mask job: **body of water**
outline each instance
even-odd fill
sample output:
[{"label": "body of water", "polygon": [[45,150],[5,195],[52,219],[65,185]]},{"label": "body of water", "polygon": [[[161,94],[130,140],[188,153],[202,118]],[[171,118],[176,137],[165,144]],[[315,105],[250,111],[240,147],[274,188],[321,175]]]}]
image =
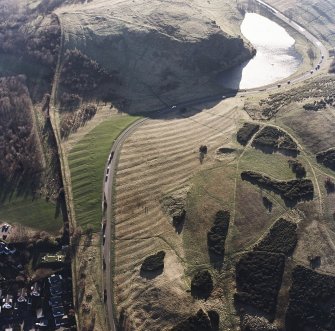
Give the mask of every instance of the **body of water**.
[{"label": "body of water", "polygon": [[295,41],[287,32],[284,28],[264,16],[254,13],[246,13],[246,14],[241,26],[241,31],[245,38],[247,38],[257,51],[256,55],[251,60],[231,69],[226,71],[220,75],[220,81],[224,87],[236,89],[247,89],[259,87],[270,84],[288,77],[294,73],[302,62],[302,57],[294,48]]}]

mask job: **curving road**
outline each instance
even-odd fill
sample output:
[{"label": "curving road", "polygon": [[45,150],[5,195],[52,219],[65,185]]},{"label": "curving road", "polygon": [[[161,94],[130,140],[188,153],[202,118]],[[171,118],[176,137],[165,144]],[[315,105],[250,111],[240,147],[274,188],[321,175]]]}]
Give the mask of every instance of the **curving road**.
[{"label": "curving road", "polygon": [[[103,188],[103,200],[106,199],[107,207],[103,207],[106,217],[106,224],[104,232],[105,240],[103,240],[103,245],[102,249],[105,268],[105,272],[104,293],[106,293],[107,314],[111,331],[116,331],[115,318],[113,310],[112,275],[111,267],[112,217],[112,198],[113,186],[118,160],[122,145],[127,138],[140,126],[150,118],[143,118],[138,120],[125,129],[115,141],[112,146],[109,158],[106,163],[104,175]],[[323,64],[328,60],[329,56],[327,48],[313,35],[305,29],[285,16],[274,8],[260,0],[254,0],[268,10],[279,19],[287,24],[304,36],[319,49],[319,55],[312,67],[309,71],[298,76],[290,81],[291,85],[304,81],[312,77],[310,70],[314,69],[318,63],[322,69]],[[238,93],[228,93],[224,97],[220,94],[194,99],[179,103],[173,106],[167,106],[152,112],[158,117],[170,112],[175,108],[188,107],[210,102],[217,102],[227,97],[231,97],[242,94],[252,94],[264,91],[278,90],[278,85],[281,81],[263,87],[239,91]],[[113,155],[112,159],[110,161],[110,155]],[[106,180],[107,170],[108,168],[108,175]]]}]

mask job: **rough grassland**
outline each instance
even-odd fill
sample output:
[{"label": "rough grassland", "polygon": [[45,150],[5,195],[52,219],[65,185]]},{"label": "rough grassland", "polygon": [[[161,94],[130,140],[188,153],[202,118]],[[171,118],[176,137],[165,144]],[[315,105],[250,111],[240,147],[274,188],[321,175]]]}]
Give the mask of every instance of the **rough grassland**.
[{"label": "rough grassland", "polygon": [[63,222],[61,213],[58,213],[55,204],[48,202],[43,199],[34,199],[30,196],[26,197],[20,197],[14,196],[11,200],[0,206],[0,220],[10,223],[19,223],[25,226],[54,233],[62,227]]},{"label": "rough grassland", "polygon": [[266,154],[259,150],[253,149],[255,148],[250,148],[244,153],[243,157],[240,161],[239,167],[241,171],[246,170],[254,171],[264,173],[269,176],[275,178],[279,180],[286,180],[295,179],[295,176],[288,164],[289,158],[278,153]]},{"label": "rough grassland", "polygon": [[185,223],[183,237],[185,256],[189,265],[188,270],[191,274],[193,270],[194,266],[205,265],[210,265],[208,248],[207,243],[207,233],[213,225],[215,215],[218,211],[223,209],[228,210],[232,210],[233,206],[234,181],[235,171],[234,167],[220,167],[220,168],[208,170],[198,174],[194,179],[192,188],[188,196],[187,209],[187,219]]},{"label": "rough grassland", "polygon": [[126,116],[116,116],[111,118],[100,124],[82,138],[73,148],[69,154],[69,163],[71,174],[74,203],[77,223],[80,226],[85,227],[89,224],[93,226],[95,230],[99,230],[101,219],[101,197],[104,168],[113,142],[123,129],[137,119],[138,117]]},{"label": "rough grassland", "polygon": [[[215,151],[219,147],[230,142],[236,130],[236,121],[243,115],[237,108],[239,100],[225,100],[212,108],[203,110],[200,108],[198,113],[193,112],[189,117],[147,121],[127,139],[121,152],[116,181],[115,226],[115,272],[114,283],[115,303],[119,312],[124,309],[134,330],[167,330],[199,309],[199,305],[186,290],[190,288],[191,279],[184,272],[192,268],[187,260],[188,253],[184,252],[183,233],[178,234],[170,222],[168,215],[164,213],[161,203],[164,196],[182,188],[187,189],[193,176],[200,171],[204,177],[201,182],[212,181],[209,173],[215,164],[220,168],[226,160],[217,164]],[[140,267],[143,259],[160,250],[166,251],[163,273],[150,281],[140,277]],[[197,255],[200,263],[209,264],[207,244],[207,232],[214,221],[208,218],[208,225],[200,228],[204,250]],[[213,202],[208,208],[208,214],[214,216],[215,212],[221,209],[224,202],[208,199]],[[208,184],[210,195],[223,195],[215,190],[227,191],[224,185],[212,185]],[[202,162],[199,158],[199,148],[202,144],[208,146],[208,151]],[[213,295],[206,303],[210,308],[214,306]],[[225,169],[220,169],[218,174],[224,177]],[[186,220],[185,220],[184,229],[186,235]]]}]

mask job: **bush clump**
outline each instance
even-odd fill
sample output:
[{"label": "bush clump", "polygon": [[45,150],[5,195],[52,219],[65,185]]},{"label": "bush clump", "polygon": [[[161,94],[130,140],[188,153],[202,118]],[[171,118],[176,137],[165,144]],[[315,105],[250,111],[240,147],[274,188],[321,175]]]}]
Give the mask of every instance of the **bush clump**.
[{"label": "bush clump", "polygon": [[289,154],[295,157],[298,153],[298,149],[297,144],[293,141],[291,137],[283,131],[271,126],[267,126],[260,131],[255,137],[252,144],[255,147],[267,152],[271,152],[271,153],[279,151],[285,154]]},{"label": "bush clump", "polygon": [[289,294],[289,303],[286,315],[286,330],[290,331],[309,330],[335,330],[335,277],[327,275],[320,274],[314,271],[301,266],[297,266],[292,273],[292,285]]},{"label": "bush clump", "polygon": [[259,130],[259,126],[258,124],[248,123],[244,123],[244,125],[238,130],[237,135],[237,140],[240,144],[245,146],[250,140],[255,133]]},{"label": "bush clump", "polygon": [[316,154],[316,158],[317,162],[322,164],[326,167],[330,168],[331,170],[335,170],[335,148],[333,148],[326,151],[323,151]]},{"label": "bush clump", "polygon": [[209,331],[216,330],[212,328],[211,322],[206,313],[201,309],[197,312],[197,314],[192,316],[181,322],[172,328],[171,331]]},{"label": "bush clump", "polygon": [[211,274],[206,270],[201,270],[196,273],[192,279],[191,284],[191,295],[197,298],[202,298],[207,299],[210,295],[213,289],[213,282]]},{"label": "bush clump", "polygon": [[242,171],[241,176],[242,180],[246,180],[253,184],[265,189],[272,191],[280,195],[285,202],[290,205],[294,205],[300,201],[313,199],[314,189],[312,181],[308,179],[299,179],[287,181],[283,181],[273,180],[268,177],[253,171]]},{"label": "bush clump", "polygon": [[295,160],[288,160],[289,167],[291,168],[293,172],[296,176],[298,178],[302,178],[306,177],[306,170],[302,164],[299,161]]},{"label": "bush clump", "polygon": [[275,315],[278,294],[281,284],[285,261],[285,256],[281,254],[266,252],[248,252],[241,257],[236,266],[236,280],[237,292],[234,298],[237,309],[245,312],[255,309],[263,314],[271,320],[273,320]]},{"label": "bush clump", "polygon": [[216,213],[214,224],[211,228],[207,235],[207,240],[209,251],[214,254],[221,256],[224,256],[225,246],[224,248],[226,237],[228,232],[230,216],[230,212],[225,210],[221,210]]},{"label": "bush clump", "polygon": [[292,254],[295,247],[297,243],[297,232],[296,234],[297,224],[293,223],[282,218],[281,218],[275,222],[275,223],[271,228],[269,232],[261,241],[261,242],[256,245],[254,249],[256,251],[264,251],[276,253],[282,253],[286,255]]},{"label": "bush clump", "polygon": [[327,192],[327,194],[334,193],[335,191],[335,183],[329,178],[327,178],[324,185],[325,185],[325,188]]},{"label": "bush clump", "polygon": [[142,264],[141,269],[142,272],[158,271],[163,269],[164,267],[164,263],[165,253],[164,251],[160,251],[155,254],[147,257],[146,257]]}]

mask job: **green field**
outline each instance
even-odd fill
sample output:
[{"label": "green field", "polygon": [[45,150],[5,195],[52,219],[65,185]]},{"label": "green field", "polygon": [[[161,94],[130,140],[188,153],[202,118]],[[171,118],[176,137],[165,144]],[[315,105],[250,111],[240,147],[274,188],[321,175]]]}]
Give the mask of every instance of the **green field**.
[{"label": "green field", "polygon": [[30,196],[21,197],[19,196],[13,196],[9,201],[7,200],[4,204],[0,206],[0,221],[4,221],[11,224],[15,223],[19,223],[25,226],[38,230],[42,230],[54,233],[61,229],[63,222],[61,212],[57,210],[56,205],[43,199],[34,199]]},{"label": "green field", "polygon": [[114,116],[100,124],[82,138],[69,153],[69,165],[71,174],[73,197],[77,224],[84,228],[91,224],[96,231],[100,228],[101,220],[101,200],[104,168],[114,139],[128,126],[133,122],[138,119],[138,117],[126,115],[127,116]]},{"label": "green field", "polygon": [[[239,168],[241,171],[246,170],[254,171],[263,173],[271,177],[275,178],[279,180],[288,180],[296,178],[289,166],[288,161],[290,158],[279,153],[267,154],[261,151],[254,148],[250,148],[246,150],[246,151],[240,161]],[[304,164],[303,160],[299,156],[297,159]]]}]

